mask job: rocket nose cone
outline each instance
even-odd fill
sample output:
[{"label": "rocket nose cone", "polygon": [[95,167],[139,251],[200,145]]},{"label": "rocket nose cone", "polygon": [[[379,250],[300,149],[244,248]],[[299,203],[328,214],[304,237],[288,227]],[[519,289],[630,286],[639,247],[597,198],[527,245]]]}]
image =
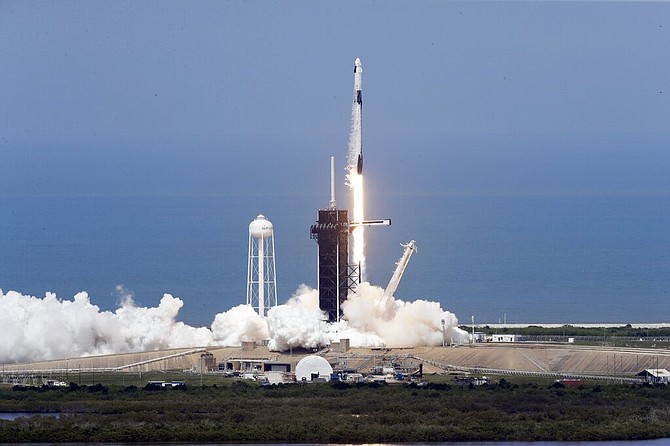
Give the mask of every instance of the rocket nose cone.
[{"label": "rocket nose cone", "polygon": [[355,66],[360,66],[358,67],[362,66],[362,64],[360,58],[356,58],[355,61]]}]

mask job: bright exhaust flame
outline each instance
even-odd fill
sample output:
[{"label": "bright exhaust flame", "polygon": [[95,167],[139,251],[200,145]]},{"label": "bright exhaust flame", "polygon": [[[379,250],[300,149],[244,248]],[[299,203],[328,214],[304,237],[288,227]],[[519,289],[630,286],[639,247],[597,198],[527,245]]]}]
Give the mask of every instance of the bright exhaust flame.
[{"label": "bright exhaust flame", "polygon": [[[352,179],[351,184],[353,195],[353,221],[359,222],[364,221],[364,205],[363,182],[363,174],[352,173]],[[365,254],[364,249],[365,245],[364,236],[364,226],[356,226],[352,232],[352,260],[354,264],[360,266],[360,271],[361,279],[364,280],[365,262]]]}]

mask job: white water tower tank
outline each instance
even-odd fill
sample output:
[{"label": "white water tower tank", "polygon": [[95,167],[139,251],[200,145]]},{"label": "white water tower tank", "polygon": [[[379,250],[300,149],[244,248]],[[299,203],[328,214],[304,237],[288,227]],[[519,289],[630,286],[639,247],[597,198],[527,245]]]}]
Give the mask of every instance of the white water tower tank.
[{"label": "white water tower tank", "polygon": [[247,304],[253,307],[260,315],[264,317],[268,309],[277,305],[276,279],[276,271],[274,249],[273,224],[260,213],[249,225],[249,246],[247,292]]}]

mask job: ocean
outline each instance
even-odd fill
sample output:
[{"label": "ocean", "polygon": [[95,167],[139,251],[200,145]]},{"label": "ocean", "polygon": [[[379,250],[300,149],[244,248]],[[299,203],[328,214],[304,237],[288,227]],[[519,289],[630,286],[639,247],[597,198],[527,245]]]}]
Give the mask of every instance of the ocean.
[{"label": "ocean", "polygon": [[[658,323],[670,321],[670,195],[406,195],[377,197],[365,204],[369,218],[392,218],[392,226],[366,229],[367,278],[372,284],[385,287],[402,252],[401,244],[413,239],[418,245],[395,296],[401,300],[434,300],[467,324],[473,315],[476,323]],[[41,297],[53,291],[62,299],[71,299],[78,291],[86,291],[101,310],[115,310],[120,297],[117,285],[134,294],[137,305],[155,307],[165,292],[184,300],[179,319],[191,325],[209,326],[215,315],[245,301],[248,236],[248,225],[260,212],[274,223],[279,304],[287,301],[301,283],[316,287],[316,243],[308,236],[319,206],[327,206],[327,197],[311,194],[300,196],[272,193],[261,196],[206,196],[0,197],[0,289]]]}]

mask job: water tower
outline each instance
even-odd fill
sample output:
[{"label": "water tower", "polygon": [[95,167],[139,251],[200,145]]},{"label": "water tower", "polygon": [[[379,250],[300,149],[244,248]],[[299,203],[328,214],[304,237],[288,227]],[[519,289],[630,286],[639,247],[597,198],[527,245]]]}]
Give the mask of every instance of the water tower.
[{"label": "water tower", "polygon": [[265,316],[268,309],[277,305],[275,256],[274,251],[273,224],[260,213],[249,225],[249,241],[247,295],[247,304],[256,310],[260,316]]}]

